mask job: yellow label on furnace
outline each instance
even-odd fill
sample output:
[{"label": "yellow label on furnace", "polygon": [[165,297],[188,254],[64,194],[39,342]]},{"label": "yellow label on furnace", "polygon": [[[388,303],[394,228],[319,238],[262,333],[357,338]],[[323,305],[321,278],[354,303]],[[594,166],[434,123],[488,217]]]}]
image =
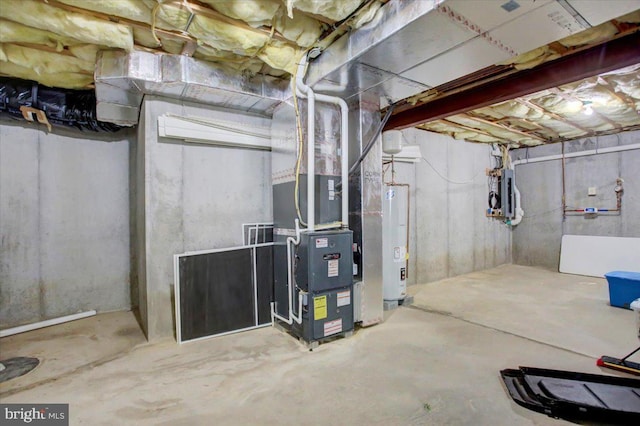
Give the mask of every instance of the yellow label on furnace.
[{"label": "yellow label on furnace", "polygon": [[327,296],[314,297],[314,319],[317,320],[323,319],[327,317]]}]

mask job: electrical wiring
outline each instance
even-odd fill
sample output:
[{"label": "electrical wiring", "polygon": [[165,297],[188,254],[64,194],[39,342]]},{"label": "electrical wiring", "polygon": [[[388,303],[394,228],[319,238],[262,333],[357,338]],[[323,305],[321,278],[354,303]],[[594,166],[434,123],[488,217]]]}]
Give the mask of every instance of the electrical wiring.
[{"label": "electrical wiring", "polygon": [[462,182],[455,181],[450,179],[439,172],[426,158],[422,157],[422,160],[428,164],[434,172],[444,180],[452,184],[462,185],[475,183],[474,182],[475,178],[480,175],[483,171],[482,170],[477,173],[470,180]]},{"label": "electrical wiring", "polygon": [[528,218],[532,218],[545,215],[558,211],[562,210],[564,208],[561,206],[550,210],[539,212],[531,214],[528,213],[527,216]]}]

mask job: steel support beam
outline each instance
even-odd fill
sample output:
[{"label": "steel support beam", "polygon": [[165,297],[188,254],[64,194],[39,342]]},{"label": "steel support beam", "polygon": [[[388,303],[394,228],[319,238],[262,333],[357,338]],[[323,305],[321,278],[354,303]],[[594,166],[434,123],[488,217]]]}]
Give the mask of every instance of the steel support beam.
[{"label": "steel support beam", "polygon": [[404,129],[497,103],[533,93],[546,89],[559,86],[635,64],[640,62],[640,32],[635,32],[630,34],[540,65],[534,68],[507,75],[503,78],[475,86],[463,91],[439,98],[392,115],[383,130]]}]

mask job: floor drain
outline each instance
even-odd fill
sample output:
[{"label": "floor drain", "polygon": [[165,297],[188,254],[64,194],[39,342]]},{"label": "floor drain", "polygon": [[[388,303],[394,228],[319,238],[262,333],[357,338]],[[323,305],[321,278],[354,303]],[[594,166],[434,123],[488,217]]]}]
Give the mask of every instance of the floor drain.
[{"label": "floor drain", "polygon": [[0,361],[0,383],[7,381],[14,378],[19,377],[29,372],[39,365],[39,361],[37,358],[21,357],[16,357]]}]

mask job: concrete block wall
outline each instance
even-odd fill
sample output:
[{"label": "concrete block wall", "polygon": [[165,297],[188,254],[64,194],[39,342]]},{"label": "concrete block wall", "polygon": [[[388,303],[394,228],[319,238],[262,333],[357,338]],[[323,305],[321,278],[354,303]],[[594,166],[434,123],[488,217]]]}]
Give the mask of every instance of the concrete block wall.
[{"label": "concrete block wall", "polygon": [[423,156],[431,165],[423,160],[414,166],[415,192],[411,202],[415,209],[415,228],[411,230],[414,239],[411,243],[413,254],[410,266],[416,273],[416,283],[425,283],[497,266],[511,262],[511,230],[500,221],[485,217],[488,190],[485,169],[492,166],[488,145],[470,143],[455,140],[447,136],[414,129],[403,130],[406,144],[419,144]]},{"label": "concrete block wall", "polygon": [[136,135],[126,131],[110,135],[57,129],[50,133],[27,124],[2,122],[0,130],[0,328],[7,328],[93,309],[103,312],[130,308],[129,257],[129,189],[128,175],[129,147]]},{"label": "concrete block wall", "polygon": [[174,336],[175,327],[172,295],[174,279],[173,255],[189,251],[231,247],[242,245],[241,223],[272,221],[271,169],[270,152],[237,148],[187,143],[158,136],[157,117],[166,113],[238,122],[255,123],[268,127],[271,119],[216,109],[196,104],[155,97],[145,97],[139,128],[135,175],[136,219],[135,225],[137,268],[136,274],[139,285],[141,322],[150,340]]},{"label": "concrete block wall", "polygon": [[[558,271],[562,234],[577,235],[640,237],[640,150],[635,150],[565,159],[566,204],[568,208],[596,207],[601,208],[616,208],[616,199],[614,189],[618,176],[624,179],[623,209],[620,215],[601,214],[595,217],[588,217],[578,214],[568,214],[564,219],[562,212],[562,160],[516,165],[516,183],[521,193],[522,203],[525,214],[523,221],[513,230],[513,255],[514,263],[531,266],[536,266]],[[581,139],[565,143],[565,153],[640,143],[640,132],[636,131],[606,136]],[[530,158],[560,154],[562,149],[561,143],[545,146],[515,150],[512,155],[513,159]],[[588,187],[597,187],[597,196],[588,196]]]}]

